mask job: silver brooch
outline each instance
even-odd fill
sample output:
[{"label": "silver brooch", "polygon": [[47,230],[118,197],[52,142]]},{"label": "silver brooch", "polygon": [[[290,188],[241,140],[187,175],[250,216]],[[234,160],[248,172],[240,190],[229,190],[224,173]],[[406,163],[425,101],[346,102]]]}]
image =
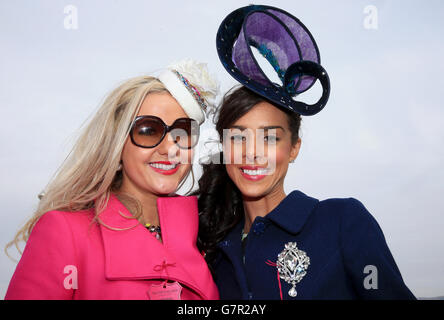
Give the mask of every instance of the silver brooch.
[{"label": "silver brooch", "polygon": [[310,264],[310,259],[304,251],[297,249],[297,242],[290,242],[285,245],[284,250],[278,255],[278,259],[276,264],[279,274],[280,278],[293,286],[288,292],[289,296],[294,297],[297,295],[296,284],[300,282],[306,274],[307,269]]}]

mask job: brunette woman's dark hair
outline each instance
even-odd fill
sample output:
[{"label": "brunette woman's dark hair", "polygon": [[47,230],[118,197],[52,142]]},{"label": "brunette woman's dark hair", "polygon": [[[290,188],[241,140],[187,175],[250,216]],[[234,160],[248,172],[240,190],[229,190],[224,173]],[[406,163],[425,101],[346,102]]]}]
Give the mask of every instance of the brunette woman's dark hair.
[{"label": "brunette woman's dark hair", "polygon": [[[199,219],[199,226],[198,245],[199,249],[205,252],[205,257],[210,266],[215,257],[217,243],[223,240],[228,233],[242,218],[244,214],[242,195],[239,190],[229,177],[223,161],[223,153],[214,154],[208,163],[203,165],[203,173],[198,182],[199,188],[194,194],[198,195]],[[266,99],[243,86],[236,86],[226,93],[221,103],[221,105],[214,119],[217,131],[222,142],[223,134],[223,130],[229,128],[240,118],[248,112],[259,103],[265,101],[271,103]],[[287,114],[289,128],[292,134],[292,143],[295,144],[299,137],[299,131],[301,120],[300,114],[291,113],[276,105],[280,109]]]}]

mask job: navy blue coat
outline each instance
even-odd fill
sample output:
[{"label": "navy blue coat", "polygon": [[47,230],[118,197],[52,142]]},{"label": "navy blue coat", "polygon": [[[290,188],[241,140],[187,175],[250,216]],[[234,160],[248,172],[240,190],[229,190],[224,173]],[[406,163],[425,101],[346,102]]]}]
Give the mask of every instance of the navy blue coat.
[{"label": "navy blue coat", "polygon": [[[306,195],[299,191],[293,191],[274,209],[264,217],[256,217],[246,240],[245,251],[242,250],[241,235],[244,224],[244,219],[232,229],[223,241],[218,244],[218,256],[213,264],[215,280],[220,292],[221,299],[280,299],[280,291],[284,299],[416,299],[404,283],[399,270],[386,243],[383,233],[378,224],[361,202],[353,198],[341,199],[331,199],[320,201]],[[296,286],[297,296],[293,298],[288,295],[291,285],[282,279],[278,280],[277,267],[265,263],[269,261],[276,262],[278,254],[284,249],[284,245],[289,242],[296,242],[298,249],[305,251],[311,261],[306,274]]]}]

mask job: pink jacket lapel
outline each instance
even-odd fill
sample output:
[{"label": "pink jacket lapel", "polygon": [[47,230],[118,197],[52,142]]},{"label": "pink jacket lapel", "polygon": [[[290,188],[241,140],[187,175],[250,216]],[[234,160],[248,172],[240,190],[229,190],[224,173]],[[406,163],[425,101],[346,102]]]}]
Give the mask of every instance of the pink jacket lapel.
[{"label": "pink jacket lapel", "polygon": [[[158,198],[157,202],[162,234],[163,244],[158,241],[144,226],[137,221],[115,195],[111,195],[107,208],[101,213],[100,218],[104,225],[100,224],[105,254],[105,275],[108,280],[133,280],[166,278],[184,283],[197,292],[205,299],[205,296],[190,273],[202,260],[196,258],[196,243],[198,224],[197,197],[178,197]],[[181,263],[187,263],[186,269]],[[111,230],[116,229],[128,229],[126,230]]]}]

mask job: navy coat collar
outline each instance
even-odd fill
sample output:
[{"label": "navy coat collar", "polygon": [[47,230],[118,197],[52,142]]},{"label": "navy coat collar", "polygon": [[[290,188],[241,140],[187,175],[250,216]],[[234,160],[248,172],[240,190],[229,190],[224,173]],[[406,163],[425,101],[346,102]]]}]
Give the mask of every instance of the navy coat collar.
[{"label": "navy coat collar", "polygon": [[[293,191],[284,198],[279,205],[267,214],[264,218],[268,219],[289,233],[296,234],[300,232],[304,226],[314,208],[318,205],[319,200],[308,196],[299,190]],[[240,222],[235,226],[221,243],[222,247],[226,244],[226,241],[233,243],[240,241],[240,237],[244,224],[245,218],[242,218]],[[240,245],[238,250],[241,250]]]},{"label": "navy coat collar", "polygon": [[[319,202],[319,200],[312,198],[297,190],[295,190],[286,196],[279,205],[267,214],[263,219],[268,219],[286,232],[295,235],[301,231],[313,210]],[[238,281],[243,299],[249,299],[248,286],[245,267],[242,260],[242,252],[241,235],[244,225],[245,218],[242,218],[241,220],[218,245],[225,253],[231,261],[234,268],[235,274]]]},{"label": "navy coat collar", "polygon": [[319,202],[319,200],[308,196],[300,191],[296,190],[293,191],[284,198],[278,206],[265,216],[265,218],[270,220],[289,233],[296,234],[300,232],[304,226],[310,214]]}]

